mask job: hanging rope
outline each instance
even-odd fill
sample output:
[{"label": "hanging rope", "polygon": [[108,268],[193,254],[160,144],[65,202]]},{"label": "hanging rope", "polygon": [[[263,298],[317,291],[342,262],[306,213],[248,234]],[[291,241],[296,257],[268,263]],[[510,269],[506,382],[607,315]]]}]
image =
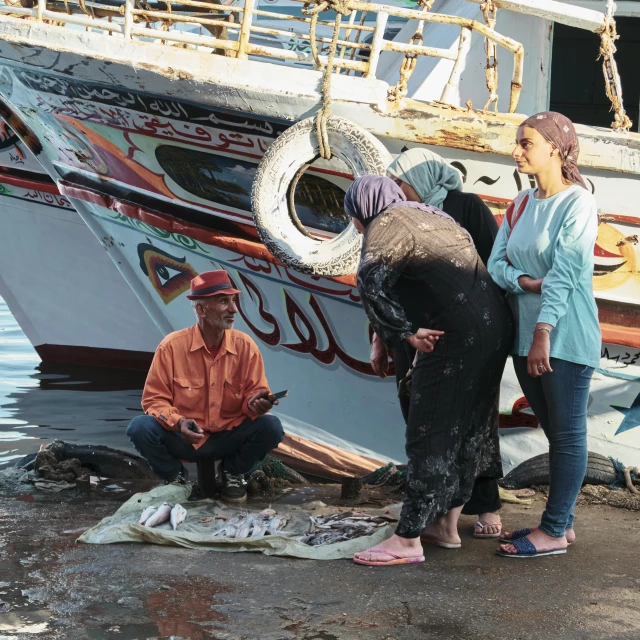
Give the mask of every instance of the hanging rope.
[{"label": "hanging rope", "polygon": [[626,132],[632,127],[632,122],[626,114],[623,106],[621,82],[614,55],[617,50],[614,43],[619,37],[616,30],[616,25],[613,15],[617,7],[612,0],[608,0],[604,23],[602,27],[596,32],[601,38],[601,42],[598,59],[603,58],[603,71],[605,79],[605,87],[607,95],[611,102],[611,111],[615,111],[615,117],[611,127],[618,132]]},{"label": "hanging rope", "polygon": [[302,13],[311,16],[310,31],[310,43],[316,69],[322,69],[322,64],[316,41],[316,29],[318,16],[322,11],[331,10],[336,12],[333,34],[328,53],[322,83],[322,107],[319,111],[316,118],[316,131],[318,139],[320,156],[327,161],[331,158],[331,152],[327,129],[327,121],[331,113],[331,82],[341,25],[342,16],[350,14],[349,0],[326,0],[310,9],[309,4],[305,4]]},{"label": "hanging rope", "polygon": [[[399,72],[399,79],[398,84],[388,90],[388,99],[391,101],[398,101],[407,95],[408,82],[416,67],[418,54],[407,53],[404,57]],[[422,45],[423,39],[424,21],[419,21],[415,32],[411,39],[409,44],[417,46]],[[421,6],[424,13],[429,12],[433,5],[434,0],[419,0],[418,3]]]},{"label": "hanging rope", "polygon": [[[487,111],[490,105],[494,104],[494,110],[497,114],[498,108],[498,70],[497,47],[496,43],[488,38],[485,38],[486,64],[485,70],[486,78],[486,83],[489,93],[489,98],[483,110]],[[495,29],[497,14],[497,9],[494,0],[487,0],[480,6],[484,19],[485,23],[491,30]]]}]

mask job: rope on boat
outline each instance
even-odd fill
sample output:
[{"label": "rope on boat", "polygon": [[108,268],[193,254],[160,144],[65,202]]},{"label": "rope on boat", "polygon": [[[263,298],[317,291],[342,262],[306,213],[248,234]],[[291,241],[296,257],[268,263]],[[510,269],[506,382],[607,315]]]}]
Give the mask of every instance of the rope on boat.
[{"label": "rope on boat", "polygon": [[615,117],[611,127],[618,132],[627,132],[632,127],[632,122],[625,112],[623,105],[621,81],[614,56],[617,49],[614,43],[620,37],[617,33],[614,17],[616,6],[613,0],[608,0],[606,13],[603,25],[596,33],[600,36],[601,42],[598,59],[602,58],[606,93],[612,104],[611,111],[615,111]]},{"label": "rope on boat", "polygon": [[[391,101],[398,101],[407,95],[408,82],[412,75],[416,67],[418,55],[414,53],[406,53],[401,64],[398,83],[393,87],[388,90],[388,99]],[[416,46],[422,45],[423,39],[424,21],[420,20],[409,44]],[[422,7],[422,12],[427,13],[431,9],[435,0],[418,0],[418,5]]]},{"label": "rope on boat", "polygon": [[301,13],[311,16],[310,31],[310,43],[316,69],[322,68],[316,40],[316,28],[319,13],[326,10],[332,10],[336,12],[333,34],[329,49],[322,82],[322,106],[316,117],[316,131],[318,139],[320,156],[327,161],[331,158],[331,152],[327,129],[327,121],[331,113],[331,81],[339,37],[342,17],[350,14],[351,10],[349,0],[325,0],[311,8],[306,3]]}]

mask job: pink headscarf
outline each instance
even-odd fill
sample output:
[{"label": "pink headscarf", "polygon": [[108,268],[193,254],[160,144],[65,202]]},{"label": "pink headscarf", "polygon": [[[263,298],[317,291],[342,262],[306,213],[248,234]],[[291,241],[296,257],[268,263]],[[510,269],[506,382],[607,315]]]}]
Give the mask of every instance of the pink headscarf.
[{"label": "pink headscarf", "polygon": [[535,129],[550,143],[559,150],[562,163],[562,175],[568,181],[579,184],[586,189],[586,185],[577,167],[577,162],[579,151],[579,145],[577,135],[573,124],[570,119],[560,113],[548,111],[531,116],[519,126],[525,126]]}]

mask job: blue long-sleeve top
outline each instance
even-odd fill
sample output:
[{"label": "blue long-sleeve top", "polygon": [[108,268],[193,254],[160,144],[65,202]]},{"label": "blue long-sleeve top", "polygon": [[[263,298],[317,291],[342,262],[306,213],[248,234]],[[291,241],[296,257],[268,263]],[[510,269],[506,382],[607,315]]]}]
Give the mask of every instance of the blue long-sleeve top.
[{"label": "blue long-sleeve top", "polygon": [[[512,232],[506,219],[501,226],[488,263],[488,270],[495,282],[508,293],[508,298],[516,320],[516,335],[512,354],[528,356],[537,322],[552,325],[550,356],[596,368],[600,361],[601,337],[597,310],[592,287],[594,264],[594,248],[598,226],[596,202],[594,196],[579,185],[574,185],[559,193],[546,199],[539,200],[534,197],[535,189],[529,190],[527,203]],[[523,275],[543,279],[541,294],[526,292],[519,286],[518,278]]]}]

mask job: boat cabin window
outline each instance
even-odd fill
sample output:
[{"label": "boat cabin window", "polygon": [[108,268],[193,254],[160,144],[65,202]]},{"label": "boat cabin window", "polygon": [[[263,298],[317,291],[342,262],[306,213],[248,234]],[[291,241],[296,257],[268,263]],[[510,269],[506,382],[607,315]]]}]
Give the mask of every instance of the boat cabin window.
[{"label": "boat cabin window", "polygon": [[[225,156],[183,148],[171,145],[162,145],[157,148],[155,153],[157,161],[170,178],[188,193],[222,207],[230,207],[251,213],[251,189],[257,168],[256,163]],[[296,213],[301,223],[311,232],[318,231],[323,232],[340,233],[348,224],[349,220],[343,209],[344,191],[339,186],[317,174],[307,171],[300,179],[296,187],[295,198]]]},{"label": "boat cabin window", "polygon": [[[555,23],[554,28],[551,73],[550,96],[550,110],[561,112],[576,123],[610,128],[614,116],[610,111],[611,104],[606,94],[602,65],[602,60],[597,60],[599,54],[600,38],[595,33]],[[640,58],[640,18],[616,17],[616,24],[620,39],[616,41],[617,52],[615,56],[621,78],[624,106],[628,115],[633,122],[633,131],[639,131],[640,74],[637,69],[637,62]]]}]

